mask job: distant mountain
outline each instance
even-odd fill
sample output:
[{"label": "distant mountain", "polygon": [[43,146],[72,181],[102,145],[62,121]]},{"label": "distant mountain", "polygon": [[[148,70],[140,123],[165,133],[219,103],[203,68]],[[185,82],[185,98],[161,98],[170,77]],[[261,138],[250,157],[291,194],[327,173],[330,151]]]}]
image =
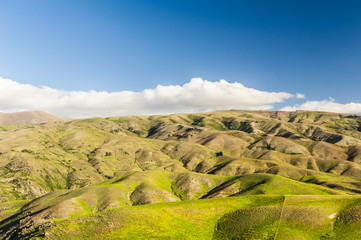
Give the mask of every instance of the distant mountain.
[{"label": "distant mountain", "polygon": [[71,120],[65,118],[57,117],[42,111],[23,111],[25,112],[5,113],[0,113],[0,124],[34,124],[50,122],[58,121],[62,121]]}]

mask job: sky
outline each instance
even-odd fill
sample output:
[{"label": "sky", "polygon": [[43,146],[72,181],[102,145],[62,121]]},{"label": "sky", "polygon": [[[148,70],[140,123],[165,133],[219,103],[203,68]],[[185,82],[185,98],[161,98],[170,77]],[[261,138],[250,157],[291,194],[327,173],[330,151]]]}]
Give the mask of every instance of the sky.
[{"label": "sky", "polygon": [[278,0],[231,1],[193,0],[105,0],[0,0],[0,112],[10,112],[30,110],[42,110],[61,117],[87,117],[194,112],[225,109],[280,110],[304,110],[361,113],[361,0],[320,0],[316,1],[306,0],[284,1]]}]

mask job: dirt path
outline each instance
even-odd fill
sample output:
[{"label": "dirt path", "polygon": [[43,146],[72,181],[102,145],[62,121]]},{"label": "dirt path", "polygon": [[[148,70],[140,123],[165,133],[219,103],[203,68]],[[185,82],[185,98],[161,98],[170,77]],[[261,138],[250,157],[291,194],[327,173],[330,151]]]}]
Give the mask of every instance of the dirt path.
[{"label": "dirt path", "polygon": [[280,226],[282,217],[283,216],[283,212],[285,204],[286,198],[287,197],[283,196],[283,201],[280,214],[278,222],[277,227],[274,238],[274,240],[278,239],[277,238]]}]

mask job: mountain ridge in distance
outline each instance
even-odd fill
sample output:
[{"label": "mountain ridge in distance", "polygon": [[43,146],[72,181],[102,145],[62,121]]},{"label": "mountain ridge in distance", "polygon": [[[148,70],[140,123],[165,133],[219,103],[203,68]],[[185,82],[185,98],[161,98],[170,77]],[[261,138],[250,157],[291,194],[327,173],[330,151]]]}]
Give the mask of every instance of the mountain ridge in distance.
[{"label": "mountain ridge in distance", "polygon": [[0,111],[0,124],[36,124],[49,122],[60,121],[67,121],[71,120],[70,118],[66,118],[58,117],[42,111],[21,111],[23,112],[5,113],[1,113]]}]

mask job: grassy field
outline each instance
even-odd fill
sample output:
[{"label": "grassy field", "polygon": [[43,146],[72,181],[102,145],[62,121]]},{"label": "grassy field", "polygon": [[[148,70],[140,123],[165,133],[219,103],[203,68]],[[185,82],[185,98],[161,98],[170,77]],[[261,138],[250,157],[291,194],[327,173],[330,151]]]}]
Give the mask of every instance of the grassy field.
[{"label": "grassy field", "polygon": [[103,212],[82,217],[57,221],[55,226],[46,234],[45,239],[346,239],[360,239],[361,208],[359,204],[361,200],[361,196],[243,196],[226,198],[197,200],[169,203],[165,203],[109,209]]}]

